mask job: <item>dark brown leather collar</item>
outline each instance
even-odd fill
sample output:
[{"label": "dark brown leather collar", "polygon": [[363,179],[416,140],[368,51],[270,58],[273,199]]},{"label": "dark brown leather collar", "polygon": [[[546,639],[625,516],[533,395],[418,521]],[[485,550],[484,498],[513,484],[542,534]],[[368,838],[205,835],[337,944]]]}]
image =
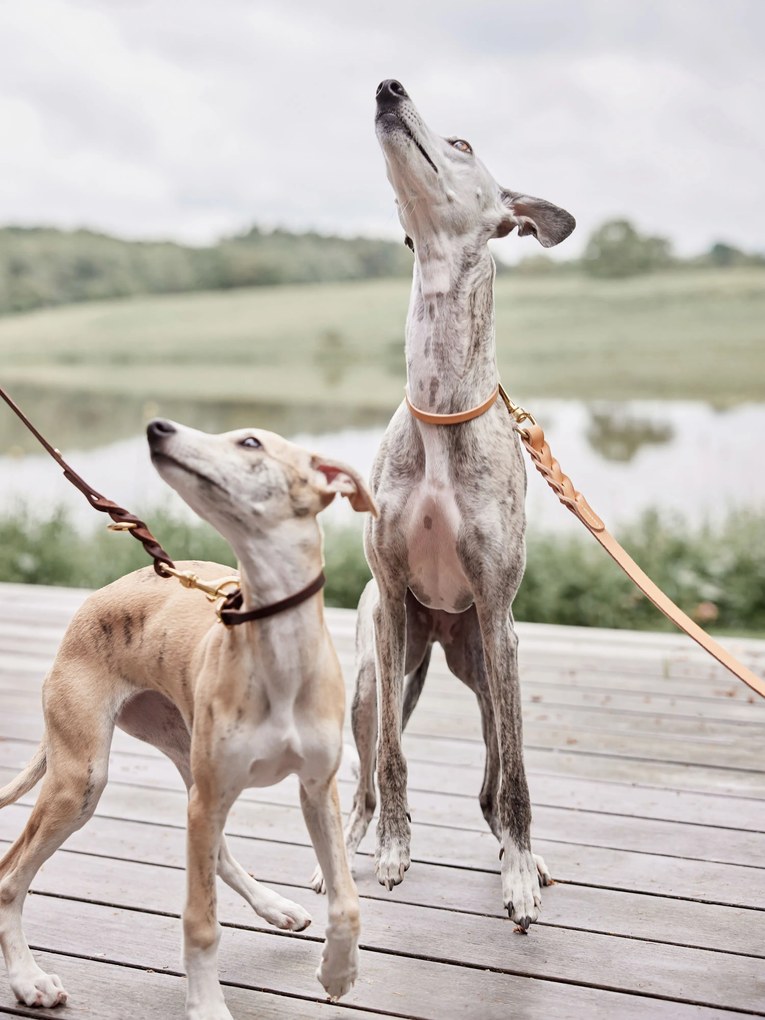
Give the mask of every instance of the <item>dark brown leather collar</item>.
[{"label": "dark brown leather collar", "polygon": [[326,582],[323,570],[310,584],[299,592],[270,605],[247,611],[242,611],[243,597],[239,588],[226,597],[217,610],[219,619],[227,626],[231,626],[263,619],[285,611],[294,607],[309,599],[323,588]]}]

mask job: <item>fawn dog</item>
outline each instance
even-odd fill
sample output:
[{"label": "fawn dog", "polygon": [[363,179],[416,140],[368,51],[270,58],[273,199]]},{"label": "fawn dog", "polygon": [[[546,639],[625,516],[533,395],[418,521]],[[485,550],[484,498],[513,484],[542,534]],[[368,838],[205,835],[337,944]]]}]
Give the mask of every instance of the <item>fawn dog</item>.
[{"label": "fawn dog", "polygon": [[[187,898],[183,918],[188,1020],[230,1020],[216,970],[220,929],[216,915],[216,873],[272,925],[297,932],[312,922],[304,909],[253,880],[231,856],[222,832],[229,810],[243,788],[271,786],[290,773],[299,776],[303,814],[329,889],[329,923],[317,977],[333,1000],[353,986],[358,966],[359,903],[345,853],[335,775],[341,758],[345,684],[324,620],[322,595],[318,592],[287,611],[232,627],[221,624],[200,592],[188,592],[146,567],[90,595],[71,622],[43,687],[45,734],[34,759],[17,779],[0,791],[0,807],[12,803],[45,777],[25,830],[0,862],[0,940],[13,992],[27,1007],[65,1004],[67,995],[58,976],[45,974],[34,961],[22,932],[23,901],[38,869],[68,837],[92,816],[106,783],[110,745],[115,725],[162,750],[176,765],[188,789]],[[244,611],[270,606],[302,589],[322,571],[322,539],[316,515],[340,493],[359,511],[377,512],[364,482],[350,467],[312,454],[268,431],[248,429],[212,436],[160,418],[147,427],[152,460],[163,479],[226,538],[238,558]],[[190,564],[200,577],[209,579],[230,571],[218,564]]]},{"label": "fawn dog", "polygon": [[[439,136],[426,125],[401,83],[386,79],[377,90],[376,131],[406,237],[414,253],[414,278],[406,327],[407,399],[397,410],[385,434],[373,468],[371,485],[381,515],[366,525],[365,550],[374,578],[360,599],[357,627],[357,675],[352,720],[361,766],[353,807],[345,832],[349,858],[355,853],[376,808],[375,766],[381,799],[375,865],[379,882],[389,888],[401,882],[410,863],[410,825],[407,801],[407,768],[400,737],[422,689],[434,641],[443,644],[449,668],[476,694],[487,757],[479,804],[500,845],[503,902],[510,916],[525,931],[537,919],[541,904],[540,883],[551,880],[543,860],[531,854],[529,793],[524,769],[517,649],[511,606],[522,577],[525,560],[525,468],[510,417],[498,396],[494,325],[494,264],[486,242],[512,232],[535,235],[545,248],[561,242],[575,226],[574,218],[551,203],[500,187],[464,139]],[[415,412],[457,415],[470,409],[480,414],[460,423],[426,423]],[[313,886],[322,887],[319,871]]]}]

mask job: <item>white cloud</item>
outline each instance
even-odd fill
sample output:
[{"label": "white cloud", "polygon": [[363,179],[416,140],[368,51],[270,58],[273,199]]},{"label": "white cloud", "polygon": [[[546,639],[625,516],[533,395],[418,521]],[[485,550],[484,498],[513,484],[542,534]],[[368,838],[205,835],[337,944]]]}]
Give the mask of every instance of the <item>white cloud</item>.
[{"label": "white cloud", "polygon": [[[765,220],[761,212],[764,79],[757,41],[765,28],[765,5],[756,0],[727,0],[723,19],[715,0],[499,0],[354,3],[349,0],[218,1],[84,2],[69,0],[13,0],[0,6],[0,128],[4,142],[0,222],[79,224],[135,236],[168,236],[203,242],[256,223],[400,236],[373,131],[373,94],[379,79],[395,75],[405,83],[427,120],[438,130],[468,137],[500,181],[558,201],[576,214],[580,227],[562,254],[575,252],[600,219],[625,213],[644,228],[672,236],[682,251],[698,250],[720,236],[751,248],[765,248]],[[510,239],[500,251],[511,258],[532,252],[531,243]]]}]

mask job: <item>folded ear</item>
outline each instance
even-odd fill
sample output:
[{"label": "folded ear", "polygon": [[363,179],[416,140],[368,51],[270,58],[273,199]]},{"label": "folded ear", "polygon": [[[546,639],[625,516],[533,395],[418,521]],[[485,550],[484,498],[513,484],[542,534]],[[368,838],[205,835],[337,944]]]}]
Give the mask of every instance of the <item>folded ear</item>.
[{"label": "folded ear", "polygon": [[353,509],[358,512],[369,512],[376,517],[378,513],[374,500],[366,484],[356,471],[342,462],[327,459],[319,455],[313,455],[311,462],[311,466],[325,481],[319,481],[317,488],[321,494],[328,496],[327,505],[337,493],[347,498]]},{"label": "folded ear", "polygon": [[574,217],[566,211],[545,200],[514,192],[504,190],[501,195],[502,203],[509,211],[510,217],[501,223],[496,236],[505,236],[517,224],[519,237],[532,233],[544,247],[551,247],[558,244],[571,234],[576,224]]}]

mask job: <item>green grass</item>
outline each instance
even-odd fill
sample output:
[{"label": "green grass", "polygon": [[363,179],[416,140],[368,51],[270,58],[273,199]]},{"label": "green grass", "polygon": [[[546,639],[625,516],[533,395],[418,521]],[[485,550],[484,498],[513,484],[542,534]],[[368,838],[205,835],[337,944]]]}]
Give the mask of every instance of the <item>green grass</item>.
[{"label": "green grass", "polygon": [[[136,399],[285,404],[295,407],[390,411],[400,400],[404,378],[403,329],[410,287],[406,280],[383,280],[146,297],[81,304],[0,319],[0,360],[3,383],[39,387],[58,394],[88,393]],[[506,385],[521,401],[538,396],[587,399],[668,398],[704,399],[721,405],[762,398],[765,391],[765,270],[756,267],[719,270],[683,270],[617,281],[600,281],[576,274],[537,276],[511,275],[498,279],[496,293],[499,367]]]}]

